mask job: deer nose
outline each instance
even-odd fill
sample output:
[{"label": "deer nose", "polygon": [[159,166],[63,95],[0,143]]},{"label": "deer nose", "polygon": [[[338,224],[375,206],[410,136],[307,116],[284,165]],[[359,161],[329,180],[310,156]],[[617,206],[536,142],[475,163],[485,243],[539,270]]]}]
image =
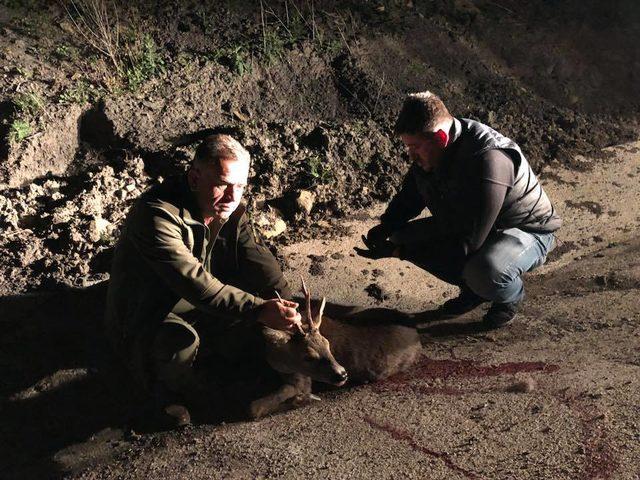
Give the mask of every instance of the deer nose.
[{"label": "deer nose", "polygon": [[343,383],[348,379],[348,374],[346,370],[342,369],[338,371],[336,371],[333,375],[333,379],[334,383],[338,384]]}]

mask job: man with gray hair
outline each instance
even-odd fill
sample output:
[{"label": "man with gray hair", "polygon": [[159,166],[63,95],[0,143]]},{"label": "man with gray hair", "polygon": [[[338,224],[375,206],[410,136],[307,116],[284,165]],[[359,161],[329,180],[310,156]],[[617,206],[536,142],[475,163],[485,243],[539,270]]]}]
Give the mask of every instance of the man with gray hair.
[{"label": "man with gray hair", "polygon": [[[114,256],[107,299],[106,328],[112,344],[130,366],[136,380],[155,395],[156,411],[164,425],[170,427],[182,426],[190,422],[190,415],[183,398],[184,393],[198,387],[191,368],[201,343],[211,349],[220,341],[220,331],[232,325],[241,337],[259,323],[275,329],[292,330],[300,321],[296,303],[274,298],[278,295],[288,298],[291,292],[278,264],[269,250],[257,240],[245,214],[245,207],[241,200],[247,182],[250,163],[249,153],[229,135],[210,135],[199,145],[188,173],[167,180],[144,193],[130,211]],[[226,338],[223,348],[232,349]],[[245,345],[235,349],[249,348]]]},{"label": "man with gray hair", "polygon": [[[368,249],[355,248],[359,254],[369,258],[396,257],[410,261],[448,283],[460,286],[460,295],[446,302],[435,311],[434,319],[452,318],[472,310],[484,302],[492,303],[482,320],[487,328],[495,328],[506,324],[513,319],[524,299],[523,273],[542,265],[555,242],[554,233],[562,223],[518,145],[488,126],[476,121],[453,117],[439,97],[428,91],[407,95],[395,126],[395,133],[400,136],[413,162],[398,192],[390,202],[378,225],[374,226],[363,239]],[[430,211],[431,217],[414,220],[426,207]]]}]

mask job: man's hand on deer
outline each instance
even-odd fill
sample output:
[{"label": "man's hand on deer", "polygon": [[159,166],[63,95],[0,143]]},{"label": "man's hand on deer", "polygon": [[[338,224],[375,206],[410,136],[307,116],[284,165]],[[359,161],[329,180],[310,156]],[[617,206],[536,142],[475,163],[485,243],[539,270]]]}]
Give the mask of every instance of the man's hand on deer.
[{"label": "man's hand on deer", "polygon": [[266,301],[260,308],[257,320],[261,323],[270,328],[278,330],[296,331],[300,328],[301,322],[301,316],[297,309],[298,305],[296,302],[275,298]]}]

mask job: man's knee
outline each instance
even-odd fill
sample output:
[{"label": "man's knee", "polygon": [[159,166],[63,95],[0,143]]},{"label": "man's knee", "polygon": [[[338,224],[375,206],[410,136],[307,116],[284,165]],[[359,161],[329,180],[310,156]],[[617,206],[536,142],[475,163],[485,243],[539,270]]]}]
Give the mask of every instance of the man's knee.
[{"label": "man's knee", "polygon": [[184,389],[191,380],[192,373],[191,368],[197,354],[200,343],[199,336],[193,327],[186,322],[172,319],[164,321],[157,330],[153,343],[152,355],[157,377],[169,387],[176,390]]},{"label": "man's knee", "polygon": [[488,300],[492,300],[496,292],[503,288],[511,281],[502,267],[490,257],[486,257],[481,255],[474,256],[465,264],[462,275],[465,285],[478,295]]}]

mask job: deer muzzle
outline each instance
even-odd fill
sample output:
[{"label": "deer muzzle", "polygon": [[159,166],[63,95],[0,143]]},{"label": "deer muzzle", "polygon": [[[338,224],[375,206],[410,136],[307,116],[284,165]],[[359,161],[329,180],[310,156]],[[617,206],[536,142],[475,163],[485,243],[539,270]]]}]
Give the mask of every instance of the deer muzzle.
[{"label": "deer muzzle", "polygon": [[345,384],[347,382],[348,378],[348,374],[346,370],[342,367],[340,366],[339,368],[335,370],[331,378],[331,383],[336,386],[341,386]]}]

